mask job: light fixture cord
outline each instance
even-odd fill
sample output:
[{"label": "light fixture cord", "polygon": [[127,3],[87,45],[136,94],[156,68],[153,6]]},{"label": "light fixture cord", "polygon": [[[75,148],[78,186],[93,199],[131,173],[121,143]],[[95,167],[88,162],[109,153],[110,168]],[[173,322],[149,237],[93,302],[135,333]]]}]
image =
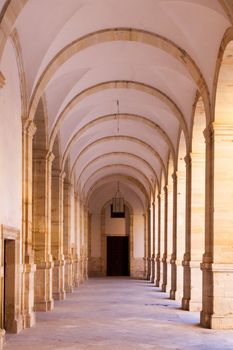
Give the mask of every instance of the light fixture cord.
[{"label": "light fixture cord", "polygon": [[119,135],[119,100],[117,100],[117,116],[118,114],[117,121],[117,132]]}]

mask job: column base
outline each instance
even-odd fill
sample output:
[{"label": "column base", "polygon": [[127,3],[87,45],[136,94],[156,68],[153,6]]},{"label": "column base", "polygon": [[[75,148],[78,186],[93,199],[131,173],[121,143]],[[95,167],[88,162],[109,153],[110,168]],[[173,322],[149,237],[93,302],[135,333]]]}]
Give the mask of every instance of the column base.
[{"label": "column base", "polygon": [[45,301],[39,301],[35,302],[35,310],[37,311],[41,311],[45,312],[48,311],[52,311],[54,307],[54,300],[52,299],[53,300]]},{"label": "column base", "polygon": [[200,269],[200,265],[201,261],[199,260],[189,260],[189,256],[185,254],[184,259],[182,264],[184,269],[184,295],[182,301],[182,309],[194,312],[200,312],[202,308],[202,273]]},{"label": "column base", "polygon": [[158,287],[160,286],[160,280],[161,276],[160,271],[161,273],[160,268],[160,259],[159,255],[157,255],[155,264],[156,264],[155,280],[155,286]]},{"label": "column base", "polygon": [[203,273],[203,300],[202,304],[203,308],[201,314],[201,325],[206,328],[216,329],[223,330],[233,330],[233,312],[232,314],[233,306],[233,264],[219,264],[208,262],[208,256],[203,256],[203,262],[201,266]]},{"label": "column base", "polygon": [[[23,265],[22,278],[22,286],[23,304],[22,317],[23,329],[28,328],[30,328],[34,326],[36,322],[36,318],[34,310],[34,276],[36,269],[36,265],[32,262],[28,262],[30,263],[26,263]],[[34,259],[31,256],[27,257],[29,261]]]},{"label": "column base", "polygon": [[175,290],[170,290],[170,298],[171,300],[175,300],[176,292]]},{"label": "column base", "polygon": [[4,329],[0,329],[0,350],[4,349],[3,348],[3,345],[5,341],[5,330]]},{"label": "column base", "polygon": [[29,313],[25,314],[27,313],[22,314],[23,329],[24,328],[29,328],[33,327],[36,323],[36,319],[35,312],[30,312],[32,313]]},{"label": "column base", "polygon": [[202,304],[201,302],[197,300],[197,301],[184,298],[182,298],[182,309],[187,311],[194,312],[200,312],[202,308]]},{"label": "column base", "polygon": [[79,287],[80,284],[79,279],[79,259],[77,255],[74,260],[74,287]]},{"label": "column base", "polygon": [[166,284],[162,284],[161,289],[162,292],[166,292]]},{"label": "column base", "polygon": [[66,293],[65,291],[63,292],[53,292],[53,299],[57,301],[61,300],[65,300],[66,298]]},{"label": "column base", "polygon": [[201,326],[205,327],[206,328],[210,328],[216,330],[232,330],[233,328],[233,316],[227,316],[217,315],[215,314],[211,315],[207,314],[202,311],[201,314]]},{"label": "column base", "polygon": [[161,290],[162,292],[166,292],[167,286],[167,258],[166,254],[164,254],[161,262],[162,268],[162,278],[161,282],[162,282],[161,286]]},{"label": "column base", "polygon": [[150,282],[153,283],[154,283],[155,275],[155,264],[154,266],[155,263],[154,258],[151,258],[151,267]]},{"label": "column base", "polygon": [[37,269],[35,275],[35,300],[34,307],[35,311],[50,311],[53,309],[54,305],[54,301],[52,297],[52,273],[53,267],[54,265],[52,261],[46,261],[48,262],[43,262],[37,263]]},{"label": "column base", "polygon": [[54,261],[53,276],[53,291],[52,295],[55,301],[56,300],[64,300],[66,296],[64,286],[65,262],[62,256],[60,260],[56,260]]},{"label": "column base", "polygon": [[68,293],[73,293],[74,289],[73,286],[68,286],[65,288],[65,292]]},{"label": "column base", "polygon": [[68,293],[72,293],[74,288],[73,283],[73,270],[72,259],[70,257],[66,257],[65,262],[65,292]]}]

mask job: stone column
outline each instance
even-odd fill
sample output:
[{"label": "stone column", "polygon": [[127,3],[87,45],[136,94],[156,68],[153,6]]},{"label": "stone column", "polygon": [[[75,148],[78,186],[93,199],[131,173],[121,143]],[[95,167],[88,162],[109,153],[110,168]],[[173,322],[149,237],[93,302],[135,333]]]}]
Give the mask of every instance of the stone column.
[{"label": "stone column", "polygon": [[186,253],[184,257],[184,296],[182,302],[182,308],[191,311],[200,311],[202,303],[202,274],[200,268],[201,261],[204,250],[204,238],[205,220],[204,216],[205,196],[205,178],[202,176],[205,165],[205,160],[203,154],[191,153],[190,158],[190,164],[186,164],[189,168],[187,174],[187,180],[190,179],[187,184],[187,209],[186,214],[187,218],[186,243]]},{"label": "stone column", "polygon": [[167,284],[167,239],[168,215],[168,193],[167,186],[164,186],[163,190],[164,192],[164,243],[163,245],[164,249],[162,253],[162,266],[163,272],[162,276],[163,276],[161,288],[163,292],[166,292]]},{"label": "stone column", "polygon": [[74,212],[75,218],[75,248],[74,267],[74,286],[77,287],[79,286],[80,282],[80,270],[79,266],[80,260],[80,248],[79,250],[80,244],[79,225],[80,224],[78,216],[79,216],[78,200],[78,196],[76,192],[75,195],[75,214]]},{"label": "stone column", "polygon": [[161,289],[162,291],[163,279],[163,264],[162,262],[164,250],[164,235],[165,211],[165,199],[164,192],[163,188],[161,188],[160,199],[160,221],[160,256],[159,260],[160,266],[160,279],[159,286]]},{"label": "stone column", "polygon": [[84,281],[88,279],[88,217],[89,217],[87,205],[86,207],[85,205],[84,210]]},{"label": "stone column", "polygon": [[58,170],[53,169],[52,174],[52,195],[51,218],[51,250],[53,258],[54,265],[53,272],[53,298],[56,300],[61,300],[65,299],[65,264],[65,260],[63,252],[63,186],[65,174],[63,171],[62,173]]},{"label": "stone column", "polygon": [[150,242],[150,209],[149,207],[144,215],[144,219],[145,225],[144,224],[145,230],[144,234],[145,236],[145,255],[144,259],[145,265],[144,263],[145,271],[145,276],[147,280],[150,280]]},{"label": "stone column", "polygon": [[34,274],[37,266],[34,263],[34,253],[32,247],[32,142],[36,129],[35,124],[30,120],[25,120],[23,127],[23,133],[22,137],[23,145],[23,164],[22,209],[22,280],[22,308],[23,328],[27,328],[32,327],[35,323],[34,300]]},{"label": "stone column", "polygon": [[202,326],[215,329],[233,329],[233,225],[233,215],[232,215],[233,201],[233,125],[213,123],[205,132],[206,141],[207,145],[206,152],[207,157],[206,162],[207,166],[206,171],[206,211],[205,252],[203,258],[202,268],[203,274],[203,302],[201,316],[201,322]]},{"label": "stone column", "polygon": [[[83,215],[83,205],[81,200],[79,200],[79,223],[80,221],[79,230],[79,238],[80,252],[79,269],[79,273],[80,283],[82,283],[84,282],[84,278],[83,267],[84,267],[83,260],[83,224],[84,220]],[[105,270],[105,268],[103,265],[103,270]]]},{"label": "stone column", "polygon": [[73,292],[72,270],[72,258],[71,245],[70,228],[71,212],[70,214],[71,206],[70,200],[71,194],[71,190],[72,186],[69,181],[65,178],[64,184],[63,197],[64,195],[63,203],[64,207],[63,208],[63,245],[65,260],[65,291],[69,293]]},{"label": "stone column", "polygon": [[161,271],[160,266],[161,246],[160,242],[161,240],[161,194],[158,194],[157,199],[157,217],[158,221],[157,228],[157,250],[155,253],[155,258],[156,260],[155,265],[156,269],[155,274],[155,283],[156,287],[159,287],[160,281],[160,275]]},{"label": "stone column", "polygon": [[35,311],[49,311],[53,309],[54,303],[52,296],[52,274],[53,264],[51,252],[51,172],[52,162],[54,158],[53,154],[44,150],[34,150],[33,157],[33,175],[34,179],[33,198],[34,202],[33,207],[33,247],[35,251],[35,261],[36,265],[35,282]]},{"label": "stone column", "polygon": [[176,252],[176,286],[175,299],[181,301],[183,296],[183,287],[184,285],[183,280],[184,276],[183,271],[183,260],[185,251],[186,215],[186,173],[185,169],[180,169],[177,173],[177,229]]},{"label": "stone column", "polygon": [[172,185],[169,183],[167,186],[167,279],[166,292],[169,292],[170,294],[171,284],[171,265],[170,263],[172,255],[172,243],[173,239],[172,234],[172,228],[173,220],[172,222],[173,202],[173,196]]},{"label": "stone column", "polygon": [[173,221],[172,228],[172,249],[171,262],[170,260],[171,266],[171,283],[170,298],[174,300],[175,299],[176,287],[176,281],[177,271],[176,266],[177,246],[177,175],[175,171],[172,176],[173,182],[173,212],[172,214],[173,218],[172,223]]},{"label": "stone column", "polygon": [[154,283],[155,275],[155,203],[153,199],[152,206],[152,212],[151,214],[152,218],[151,237],[151,269],[150,280],[153,284]]}]

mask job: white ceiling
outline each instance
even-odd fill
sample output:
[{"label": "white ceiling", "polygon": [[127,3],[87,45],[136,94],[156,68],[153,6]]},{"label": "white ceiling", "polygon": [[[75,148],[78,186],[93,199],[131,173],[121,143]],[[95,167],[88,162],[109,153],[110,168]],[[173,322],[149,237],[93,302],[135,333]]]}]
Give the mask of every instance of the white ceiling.
[{"label": "white ceiling", "polygon": [[[98,197],[104,186],[105,181],[110,194],[115,186],[118,177],[125,185],[125,191],[138,193],[138,182],[142,185],[149,197],[157,179],[160,183],[162,173],[167,167],[170,152],[177,154],[181,127],[188,138],[190,136],[193,104],[199,87],[192,74],[189,62],[193,65],[201,78],[208,94],[212,95],[214,71],[219,47],[225,31],[230,25],[228,18],[218,0],[28,0],[15,23],[21,47],[28,95],[33,106],[37,103],[37,97],[45,97],[48,115],[48,133],[51,150],[56,136],[60,136],[60,148],[64,163],[68,156],[80,192],[86,197],[90,190]],[[137,35],[127,36],[120,40],[111,37],[112,33],[107,34],[106,30],[117,29],[138,30]],[[152,33],[155,38],[162,37],[163,44],[157,46],[150,43],[148,39]],[[72,48],[79,38],[83,38],[78,49]],[[99,39],[104,30],[106,34],[106,40]],[[146,196],[144,192],[140,200],[144,203]],[[0,9],[5,3],[1,0]],[[116,105],[119,100],[119,111]],[[127,178],[136,180],[130,182]]]}]

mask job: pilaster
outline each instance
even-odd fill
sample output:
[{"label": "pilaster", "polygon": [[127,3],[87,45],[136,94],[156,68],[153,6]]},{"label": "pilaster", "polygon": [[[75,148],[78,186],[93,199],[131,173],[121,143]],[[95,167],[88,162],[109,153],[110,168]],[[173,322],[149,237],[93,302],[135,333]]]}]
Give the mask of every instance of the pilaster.
[{"label": "pilaster", "polygon": [[151,269],[150,280],[153,284],[154,283],[155,275],[155,203],[153,200],[152,205],[152,214],[151,212],[152,220],[152,231],[151,248]]},{"label": "pilaster", "polygon": [[51,173],[52,163],[54,156],[51,152],[47,152],[47,150],[35,149],[33,153],[34,173],[34,206],[33,229],[33,243],[35,251],[35,260],[37,267],[35,278],[35,311],[49,311],[53,309],[54,303],[52,296],[52,277],[53,261],[51,253]]},{"label": "pilaster", "polygon": [[168,190],[167,185],[163,187],[164,197],[164,236],[164,240],[162,256],[162,266],[163,272],[162,274],[163,278],[161,282],[162,282],[161,289],[164,292],[166,292],[167,286],[167,243],[168,245],[167,239],[168,217]]},{"label": "pilaster", "polygon": [[32,142],[36,129],[34,122],[28,119],[23,123],[23,133],[22,137],[23,143],[22,151],[23,155],[23,168],[22,199],[22,243],[23,241],[22,250],[22,314],[23,328],[27,328],[32,327],[35,323],[34,300],[34,275],[36,270],[36,266],[34,263],[34,253],[32,247]]},{"label": "pilaster", "polygon": [[[233,227],[233,215],[232,217],[233,195],[232,177],[233,171],[233,124],[229,125],[217,123],[213,123],[206,129],[205,134],[208,152],[207,153],[209,163],[207,169],[207,177],[206,216],[205,247],[205,252],[203,256],[202,268],[203,274],[203,299],[201,317],[201,323],[204,327],[216,329],[233,329],[233,272],[232,255],[233,237],[232,233]],[[212,170],[212,177],[210,181],[211,188],[209,187],[208,178],[210,174],[210,166]]]},{"label": "pilaster", "polygon": [[59,170],[52,169],[52,194],[51,217],[51,251],[53,258],[54,265],[53,272],[53,298],[56,300],[61,300],[65,299],[66,295],[65,290],[65,260],[63,252],[63,186],[65,175],[65,173]]},{"label": "pilaster", "polygon": [[160,271],[161,273],[160,265],[161,247],[160,241],[161,239],[161,194],[158,194],[157,197],[157,209],[158,213],[157,217],[158,221],[157,228],[157,251],[155,251],[155,258],[156,262],[155,265],[156,269],[155,276],[155,286],[158,287],[159,287],[160,281]]},{"label": "pilaster", "polygon": [[170,263],[171,265],[171,283],[170,298],[174,300],[175,299],[176,287],[177,270],[176,266],[177,250],[177,174],[175,171],[172,175],[173,185],[173,210],[172,217],[173,215],[172,236],[172,243],[173,241],[172,247],[172,251]]},{"label": "pilaster", "polygon": [[71,202],[70,204],[71,197],[71,193],[72,185],[66,177],[64,181],[63,190],[64,195],[63,202],[64,207],[63,208],[63,248],[65,260],[65,291],[68,293],[72,293],[74,287],[72,277],[72,261],[71,240],[71,236],[70,238],[71,233],[70,229],[71,211]]}]

